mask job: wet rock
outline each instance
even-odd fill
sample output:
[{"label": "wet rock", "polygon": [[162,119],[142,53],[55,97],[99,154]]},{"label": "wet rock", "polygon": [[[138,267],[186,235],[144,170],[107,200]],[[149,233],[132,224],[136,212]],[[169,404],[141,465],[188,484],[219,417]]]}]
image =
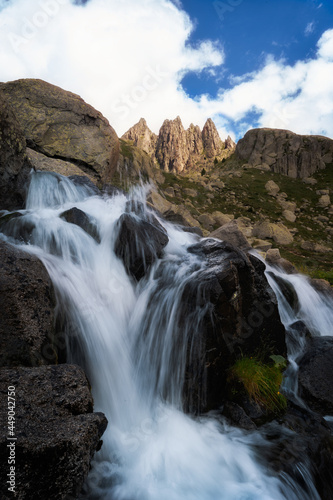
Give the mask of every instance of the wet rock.
[{"label": "wet rock", "polygon": [[129,275],[133,276],[138,281],[144,276],[149,268],[158,258],[162,256],[163,248],[168,244],[168,237],[165,230],[155,217],[151,216],[147,220],[139,218],[136,214],[125,213],[118,219],[118,235],[115,244],[115,252],[118,257],[121,258]]},{"label": "wet rock", "polygon": [[[89,463],[94,453],[100,444],[100,439],[107,425],[107,421],[103,413],[92,413],[93,403],[87,380],[82,369],[75,365],[64,365],[30,368],[0,368],[0,396],[1,402],[0,413],[2,422],[7,421],[8,401],[7,402],[8,387],[15,387],[15,465],[16,498],[20,500],[77,498],[89,470]],[[2,464],[8,464],[8,435],[7,426],[2,428],[0,436],[0,458]],[[9,499],[14,497],[8,490],[7,477],[9,467],[2,466],[0,473],[0,485],[1,499]]]},{"label": "wet rock", "polygon": [[[305,353],[299,361],[299,376],[298,376],[301,395],[312,410],[316,411],[322,415],[333,415],[333,337],[317,337],[310,340],[307,346]],[[332,336],[333,334],[333,326],[332,328]]]},{"label": "wet rock", "polygon": [[55,337],[54,326],[54,312],[55,302],[53,290],[48,274],[42,263],[38,258],[8,244],[0,240],[0,366],[32,366],[56,363],[59,354],[64,348],[64,341],[59,337]]},{"label": "wet rock", "polygon": [[333,477],[332,473],[333,463],[333,440],[328,425],[322,417],[296,405],[289,403],[287,412],[278,422],[274,422],[262,428],[262,434],[270,445],[263,447],[259,445],[257,459],[263,462],[263,466],[271,468],[275,473],[287,475],[295,481],[298,486],[298,492],[299,498],[308,497],[309,493],[307,486],[313,482],[319,496],[323,500],[330,500],[333,496]]},{"label": "wet rock", "polygon": [[[193,410],[218,408],[227,398],[227,385],[228,371],[239,355],[255,355],[259,352],[268,361],[271,354],[286,355],[285,332],[279,316],[276,299],[264,275],[265,265],[253,256],[248,256],[232,245],[211,239],[206,239],[188,249],[198,255],[206,264],[198,273],[195,280],[187,284],[184,291],[183,304],[184,318],[188,317],[196,306],[208,308],[200,334],[192,339],[191,348],[192,357],[188,355],[187,378],[185,391],[187,404]],[[201,397],[202,386],[206,387],[206,399]],[[193,353],[198,354],[193,359]]]},{"label": "wet rock", "polygon": [[74,207],[66,211],[61,214],[60,217],[70,223],[78,226],[82,229],[88,234],[98,243],[100,243],[100,238],[97,227],[96,223],[81,210],[75,207]]},{"label": "wet rock", "polygon": [[257,428],[255,424],[251,419],[245,412],[243,408],[237,404],[229,401],[224,404],[223,410],[223,415],[229,419],[233,425],[235,425],[246,430],[253,430]]},{"label": "wet rock", "polygon": [[101,192],[94,183],[91,179],[91,178],[85,175],[73,174],[75,175],[70,175],[69,178],[76,186],[84,186],[88,192],[92,195],[97,195],[97,196],[101,195]]},{"label": "wet rock", "polygon": [[14,210],[23,208],[25,202],[26,192],[26,187],[28,183],[29,174],[31,167],[26,158],[26,141],[21,127],[3,93],[0,90],[0,209]]}]

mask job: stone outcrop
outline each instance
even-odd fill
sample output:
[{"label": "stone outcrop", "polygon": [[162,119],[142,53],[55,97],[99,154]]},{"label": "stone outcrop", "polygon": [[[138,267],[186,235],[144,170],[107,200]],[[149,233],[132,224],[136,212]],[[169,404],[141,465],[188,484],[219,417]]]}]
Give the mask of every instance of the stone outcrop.
[{"label": "stone outcrop", "polygon": [[33,79],[23,79],[0,84],[0,91],[10,105],[21,127],[28,146],[32,149],[49,157],[73,163],[102,182],[110,181],[119,157],[119,141],[115,132],[105,117],[77,95],[41,80]]},{"label": "stone outcrop", "polygon": [[300,389],[300,395],[304,398],[311,409],[324,415],[333,415],[333,395],[332,391],[333,381],[333,366],[332,362],[333,354],[333,337],[318,337],[310,340],[305,353],[299,361],[299,372],[298,377]]},{"label": "stone outcrop", "polygon": [[128,213],[122,214],[118,221],[118,233],[115,245],[115,252],[118,257],[122,259],[126,270],[130,276],[132,276],[138,281],[142,278],[153,263],[162,255],[163,249],[167,244],[169,240],[166,232],[163,227],[153,215],[145,213],[143,205],[137,204],[134,206],[128,205]]},{"label": "stone outcrop", "polygon": [[0,209],[13,210],[23,208],[25,199],[25,191],[30,169],[28,162],[26,160],[26,141],[21,127],[10,106],[6,101],[2,93],[0,92]]},{"label": "stone outcrop", "polygon": [[131,127],[122,137],[122,139],[133,142],[133,144],[144,151],[154,159],[156,146],[157,139],[157,135],[152,132],[149,128],[144,118],[141,118],[138,123]]},{"label": "stone outcrop", "polygon": [[202,131],[199,126],[191,124],[187,130],[185,130],[179,116],[174,120],[165,120],[157,137],[148,127],[146,121],[142,119],[122,136],[122,139],[133,142],[132,144],[142,149],[149,154],[152,159],[159,165],[162,170],[175,172],[179,173],[185,170],[189,171],[198,168],[202,169],[203,165],[206,161],[211,162],[216,158],[221,159],[223,155],[225,156],[235,148],[235,144],[229,136],[224,142],[221,139],[214,123],[210,118],[207,120]]},{"label": "stone outcrop", "polygon": [[298,135],[292,132],[285,130],[263,128],[250,130],[245,135],[237,144],[236,153],[239,158],[252,166],[268,165],[272,172],[283,174],[293,178],[307,178],[317,171],[326,167],[326,165],[333,162],[333,141],[328,138],[320,136]]},{"label": "stone outcrop", "polygon": [[101,437],[108,423],[104,415],[100,413],[92,413],[93,403],[87,379],[82,369],[74,365],[61,364],[56,366],[5,368],[0,369],[0,414],[1,422],[8,422],[8,387],[15,387],[15,441],[9,441],[7,426],[2,426],[0,436],[0,460],[3,465],[0,471],[0,497],[5,500],[14,498],[13,494],[8,491],[8,476],[9,470],[8,459],[10,450],[7,445],[14,443],[15,459],[15,497],[20,500],[41,499],[77,499],[89,469],[89,464],[93,454],[99,445]]},{"label": "stone outcrop", "polygon": [[[187,249],[206,263],[192,280],[187,283],[184,290],[182,310],[185,319],[190,317],[196,307],[207,307],[207,313],[201,325],[198,325],[199,333],[193,334],[189,347],[185,389],[187,405],[193,410],[218,408],[228,398],[227,389],[228,370],[239,355],[251,356],[260,354],[268,360],[270,354],[286,355],[285,330],[280,319],[275,296],[264,275],[265,265],[255,257],[244,253],[232,245],[207,238]],[[207,389],[204,396],[202,392],[203,388]]]},{"label": "stone outcrop", "polygon": [[4,242],[0,241],[0,366],[38,366],[57,362],[58,356],[58,349],[61,345],[60,339],[55,339],[54,326],[54,314],[55,300],[52,286],[47,272],[40,260],[35,257]]}]

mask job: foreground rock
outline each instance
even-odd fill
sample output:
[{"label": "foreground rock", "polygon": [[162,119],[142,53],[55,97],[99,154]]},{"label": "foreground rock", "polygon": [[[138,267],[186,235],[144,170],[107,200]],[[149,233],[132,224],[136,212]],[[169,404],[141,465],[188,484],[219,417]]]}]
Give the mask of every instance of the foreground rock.
[{"label": "foreground rock", "polygon": [[[201,325],[201,332],[191,339],[191,345],[189,349],[185,389],[188,407],[192,410],[218,408],[228,397],[227,381],[229,369],[239,355],[250,356],[259,355],[263,361],[268,361],[271,354],[286,355],[285,330],[280,320],[276,299],[264,275],[265,265],[253,256],[248,256],[230,244],[207,239],[189,248],[189,251],[199,256],[205,263],[194,279],[186,285],[183,296],[184,319],[190,317],[196,307],[206,308],[206,314]],[[203,387],[206,387],[206,396],[203,395]]]},{"label": "foreground rock", "polygon": [[138,206],[134,207],[135,212],[122,214],[118,221],[118,235],[115,244],[115,252],[117,256],[123,260],[126,269],[129,275],[133,276],[138,281],[144,276],[152,264],[162,255],[163,249],[168,244],[168,237],[165,230],[153,215],[147,214],[146,216],[143,211],[143,207]]},{"label": "foreground rock", "polygon": [[[1,402],[0,413],[2,422],[8,422],[8,387],[15,387],[15,433],[16,441],[10,442],[15,444],[15,468],[16,498],[20,500],[43,499],[54,500],[58,499],[77,498],[89,470],[89,463],[99,444],[101,436],[106,428],[108,422],[102,413],[92,413],[93,402],[83,370],[76,365],[63,365],[32,368],[0,369],[0,392]],[[2,466],[0,473],[1,480],[0,485],[1,498],[5,500],[14,498],[12,493],[8,491],[7,475],[9,471],[8,458],[10,452],[7,427],[2,427],[0,442],[0,454]]]},{"label": "foreground rock", "polygon": [[26,141],[21,128],[10,106],[5,99],[3,94],[0,91],[0,209],[13,210],[23,208],[25,199],[26,189],[30,168],[26,158]]},{"label": "foreground rock", "polygon": [[91,106],[87,104],[79,96],[41,80],[33,79],[23,79],[11,82],[0,84],[0,90],[12,108],[22,128],[28,146],[34,150],[47,156],[76,164],[82,170],[93,175],[103,182],[109,181],[115,169],[119,156],[119,140],[114,130],[103,116]]},{"label": "foreground rock", "polygon": [[[333,393],[332,389],[333,385],[333,337],[318,337],[310,340],[305,353],[299,361],[299,379],[300,393],[311,409],[318,412],[323,415],[333,415]],[[332,327],[332,335],[333,333],[333,325]]]},{"label": "foreground rock", "polygon": [[237,156],[252,166],[268,165],[272,172],[283,174],[293,178],[307,178],[317,171],[324,168],[333,161],[333,141],[328,138],[320,136],[308,136],[298,135],[292,132],[286,130],[272,129],[265,128],[249,130],[245,135],[238,143],[236,149]]},{"label": "foreground rock", "polygon": [[55,338],[54,325],[54,314],[55,300],[51,283],[47,271],[39,259],[0,240],[0,366],[34,366],[55,363],[60,353],[60,346],[64,347],[60,338]]}]

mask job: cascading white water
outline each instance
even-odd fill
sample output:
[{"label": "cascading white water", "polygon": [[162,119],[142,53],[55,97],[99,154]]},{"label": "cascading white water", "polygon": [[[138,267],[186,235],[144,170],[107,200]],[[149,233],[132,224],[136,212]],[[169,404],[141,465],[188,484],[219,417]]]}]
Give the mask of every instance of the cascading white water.
[{"label": "cascading white water", "polygon": [[[15,243],[22,228],[27,227],[25,249],[38,255],[47,267],[57,293],[58,307],[68,339],[69,361],[82,363],[91,382],[96,411],[104,411],[109,421],[101,451],[97,453],[86,486],[85,498],[101,500],[315,500],[320,498],[310,483],[307,492],[289,478],[275,476],[257,462],[252,445],[265,446],[263,437],[257,432],[247,433],[231,427],[214,415],[196,418],[183,414],[181,406],[187,340],[199,323],[205,311],[198,307],[185,328],[179,329],[179,302],[186,282],[194,277],[203,264],[198,257],[187,252],[187,248],[196,241],[196,237],[164,222],[169,239],[163,258],[152,267],[148,276],[135,285],[114,253],[117,220],[125,210],[126,198],[123,194],[110,198],[95,197],[90,190],[56,174],[36,172],[32,174],[27,207],[14,222],[10,241]],[[100,238],[100,243],[76,225],[67,222],[59,215],[74,206],[83,211],[96,222]],[[282,311],[287,322],[289,312]]]},{"label": "cascading white water", "polygon": [[[333,300],[330,296],[317,292],[311,285],[307,276],[296,274],[287,275],[275,267],[266,264],[266,275],[269,283],[277,296],[280,316],[283,323],[288,332],[287,341],[289,365],[285,374],[283,386],[284,392],[298,404],[304,407],[304,403],[298,394],[298,366],[297,361],[301,356],[306,346],[306,337],[300,333],[298,329],[293,327],[298,321],[302,321],[303,325],[312,336],[333,336]],[[294,294],[297,302],[293,308],[284,295],[279,284],[279,280],[283,280]]]}]

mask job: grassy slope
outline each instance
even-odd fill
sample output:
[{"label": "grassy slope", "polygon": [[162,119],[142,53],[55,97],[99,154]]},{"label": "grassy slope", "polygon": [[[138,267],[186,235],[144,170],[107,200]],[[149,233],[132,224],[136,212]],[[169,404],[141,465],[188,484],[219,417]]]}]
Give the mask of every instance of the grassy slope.
[{"label": "grassy slope", "polygon": [[[326,210],[317,206],[319,196],[315,191],[323,189],[332,189],[333,183],[333,164],[312,176],[318,181],[314,186],[306,184],[301,180],[252,168],[242,169],[242,162],[233,156],[227,160],[219,163],[203,176],[197,173],[186,176],[173,174],[164,172],[165,181],[160,187],[163,191],[170,186],[178,185],[182,194],[181,198],[166,196],[169,201],[179,204],[185,202],[194,217],[204,213],[211,213],[217,210],[229,214],[234,214],[236,218],[240,216],[248,217],[253,223],[259,220],[260,214],[268,217],[271,222],[281,221],[288,228],[297,230],[293,244],[285,247],[279,247],[282,255],[293,263],[301,271],[312,276],[328,279],[333,285],[333,252],[322,253],[307,251],[301,248],[301,240],[318,243],[327,247],[333,248],[331,236],[325,230],[326,226],[333,225],[333,216],[328,214]],[[275,198],[267,194],[265,185],[268,180],[273,180],[280,186],[280,192],[286,193],[288,201],[296,202],[298,210],[296,222],[290,224],[282,215],[282,209]],[[204,183],[208,184],[215,180],[221,180],[225,185],[224,189],[207,190]],[[186,195],[181,191],[185,188],[195,189],[198,193],[195,198]],[[330,222],[318,223],[314,218],[320,214],[330,218]],[[208,194],[213,195],[209,203]]]}]

